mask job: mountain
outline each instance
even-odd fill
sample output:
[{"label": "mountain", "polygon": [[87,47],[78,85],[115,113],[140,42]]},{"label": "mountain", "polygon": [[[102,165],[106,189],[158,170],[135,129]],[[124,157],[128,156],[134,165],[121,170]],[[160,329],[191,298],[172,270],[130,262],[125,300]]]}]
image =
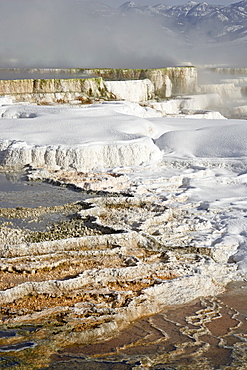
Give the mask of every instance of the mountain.
[{"label": "mountain", "polygon": [[152,17],[157,19],[162,27],[167,27],[178,33],[178,35],[191,36],[191,32],[194,30],[199,35],[204,36],[205,40],[216,41],[230,41],[246,37],[247,33],[247,0],[242,0],[242,1],[228,5],[228,6],[209,4],[205,2],[199,3],[194,1],[190,1],[185,4],[172,6],[167,6],[163,4],[158,4],[154,6],[140,6],[132,1],[127,2],[120,6],[118,10],[121,14],[126,16],[132,14]]}]

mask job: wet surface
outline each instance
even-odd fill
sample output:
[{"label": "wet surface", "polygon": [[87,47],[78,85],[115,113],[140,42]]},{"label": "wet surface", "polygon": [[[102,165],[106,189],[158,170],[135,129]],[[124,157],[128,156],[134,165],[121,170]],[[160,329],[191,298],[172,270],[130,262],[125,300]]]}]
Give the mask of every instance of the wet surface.
[{"label": "wet surface", "polygon": [[[214,370],[218,369],[225,370],[246,369],[247,351],[246,339],[247,335],[247,306],[246,302],[247,290],[247,283],[229,283],[226,292],[216,297],[200,298],[188,304],[169,308],[157,314],[143,318],[132,323],[129,327],[107,340],[85,345],[71,345],[66,347],[50,357],[50,364],[40,368],[33,363],[32,352],[28,352],[36,349],[45,353],[45,348],[42,344],[42,336],[44,331],[49,330],[49,322],[37,327],[16,326],[16,330],[8,332],[16,335],[15,343],[0,347],[0,368],[22,369],[57,370],[67,369],[74,370],[155,370]],[[54,335],[59,335],[59,326],[50,328]],[[28,339],[31,333],[36,336],[37,342]],[[23,339],[18,341],[18,337]]]},{"label": "wet surface", "polygon": [[18,366],[20,363],[12,358],[4,357],[0,357],[0,368],[4,368],[2,369],[8,368],[12,368]]},{"label": "wet surface", "polygon": [[[100,362],[94,361],[90,362],[81,360],[76,360],[78,361],[70,361],[66,363],[57,364],[53,366],[49,367],[49,370],[64,370],[67,365],[70,370],[130,370],[134,368],[130,365],[124,363],[104,362]],[[48,368],[43,368],[39,370],[41,370],[46,369]]]},{"label": "wet surface", "polygon": [[32,348],[35,347],[36,344],[33,342],[22,342],[24,343],[20,343],[13,345],[6,346],[0,347],[0,352],[7,352],[20,351],[28,348]]},{"label": "wet surface", "polygon": [[[175,234],[175,227],[192,220],[178,207],[168,219],[173,222],[172,235],[166,223],[168,210],[165,204],[155,203],[155,199],[115,198],[111,197],[89,199],[87,206],[79,210],[80,219],[74,219],[72,224],[56,222],[56,231],[60,228],[59,235],[55,235],[54,243],[28,243],[20,245],[19,233],[16,237],[16,243],[9,246],[2,245],[2,252],[0,278],[2,303],[0,309],[0,368],[9,368],[14,370],[57,369],[162,370],[179,370],[184,369],[220,370],[246,369],[247,357],[247,283],[230,284],[226,293],[216,296],[219,292],[212,292],[212,284],[207,291],[207,275],[200,274],[201,280],[193,275],[189,281],[190,271],[181,269],[189,264],[199,265],[202,270],[205,263],[213,263],[208,256],[200,255],[197,249],[188,248],[187,253],[181,253],[181,249],[161,253],[162,243],[153,244],[152,235],[166,225],[163,231],[165,243],[178,243],[181,232]],[[187,304],[164,308],[169,298],[167,290],[172,285],[171,294],[180,294],[188,285],[189,298],[194,288],[198,293],[193,299],[201,294],[206,295]],[[34,221],[52,213],[57,218],[53,208],[38,207],[28,209]],[[14,176],[10,185],[24,186],[31,190],[9,192],[24,198],[31,193],[31,201],[34,197],[32,187]],[[70,208],[61,207],[61,215],[70,217],[78,211],[77,204]],[[133,238],[132,231],[143,230],[151,235],[143,240]],[[5,211],[25,215],[25,208],[19,206],[14,209],[5,209]],[[162,309],[157,307],[156,295],[164,300]],[[184,228],[184,235],[188,238],[192,228],[189,222],[188,229]],[[45,184],[39,185],[56,190],[69,190]],[[117,230],[124,224],[127,231],[117,234]],[[4,244],[9,236],[9,228],[3,236]],[[85,194],[75,192],[76,200]],[[51,202],[64,198],[52,196]],[[84,236],[78,239],[67,239],[71,236]],[[138,320],[132,321],[136,311]],[[38,194],[44,190],[39,189]]]},{"label": "wet surface", "polygon": [[0,338],[3,338],[12,337],[16,336],[16,332],[12,331],[13,332],[9,331],[0,331]]},{"label": "wet surface", "polygon": [[[44,207],[55,207],[82,201],[89,197],[85,192],[83,192],[70,188],[57,186],[43,182],[37,182],[27,181],[24,174],[18,173],[0,173],[0,224],[5,225],[10,228],[15,228],[23,230],[40,231],[46,230],[47,226],[60,222],[67,221],[72,217],[71,213],[65,212],[65,210],[61,210],[43,213],[41,217],[30,215],[30,217],[19,216],[23,210],[24,213],[26,209],[32,209]],[[9,209],[17,210],[14,212],[5,213],[2,209]],[[14,217],[13,213],[17,213],[19,217]]]},{"label": "wet surface", "polygon": [[108,369],[121,369],[120,363],[127,368],[136,369],[168,370],[203,369],[207,370],[224,369],[228,370],[235,369],[246,369],[247,349],[246,343],[247,333],[247,283],[230,283],[226,292],[217,297],[199,299],[189,304],[168,309],[160,313],[137,321],[110,340],[82,346],[71,346],[66,348],[57,355],[52,357],[53,364],[47,369],[52,370],[62,369],[65,364],[71,369],[101,369],[100,365],[107,362],[110,364],[115,363],[115,367],[108,367]]},{"label": "wet surface", "polygon": [[26,180],[24,174],[14,173],[0,173],[0,208],[5,208],[28,207],[28,208],[57,206],[78,201],[88,198],[88,195],[84,192],[80,192],[64,187],[60,187],[43,182],[31,182]]}]

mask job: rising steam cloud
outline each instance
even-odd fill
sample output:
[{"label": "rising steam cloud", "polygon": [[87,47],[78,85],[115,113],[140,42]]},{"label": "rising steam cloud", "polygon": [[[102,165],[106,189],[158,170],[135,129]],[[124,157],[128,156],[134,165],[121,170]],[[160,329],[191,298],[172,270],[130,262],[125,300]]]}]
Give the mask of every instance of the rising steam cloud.
[{"label": "rising steam cloud", "polygon": [[[209,58],[210,53],[205,50],[204,44],[208,41],[201,34],[198,38],[196,31],[190,31],[187,38],[183,36],[179,37],[177,33],[172,31],[172,27],[166,28],[163,21],[159,22],[156,17],[132,15],[124,16],[109,8],[105,5],[92,0],[0,0],[0,34],[2,35],[0,43],[0,67],[66,68],[89,67],[140,68],[151,68],[176,65],[183,61],[190,61],[194,63],[201,63]],[[223,59],[229,57],[229,51],[227,47],[222,49],[218,59]],[[211,54],[215,57],[217,53],[213,51]],[[215,48],[219,55],[219,48]],[[206,60],[207,64],[213,60]]]},{"label": "rising steam cloud", "polygon": [[94,13],[94,8],[104,10],[104,6],[93,1],[83,0],[0,0],[0,32],[2,36],[0,44],[0,67],[12,66],[23,67],[147,67],[151,66],[155,67],[177,63],[172,51],[172,40],[164,35],[152,19],[140,19],[136,17],[123,17],[116,14],[109,17]]}]

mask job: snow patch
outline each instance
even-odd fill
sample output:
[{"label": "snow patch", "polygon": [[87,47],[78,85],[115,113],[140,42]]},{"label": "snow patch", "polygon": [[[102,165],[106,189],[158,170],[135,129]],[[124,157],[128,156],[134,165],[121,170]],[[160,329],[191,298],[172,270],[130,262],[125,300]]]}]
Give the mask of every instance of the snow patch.
[{"label": "snow patch", "polygon": [[215,157],[223,158],[236,157],[243,157],[247,156],[247,148],[246,144],[247,140],[247,129],[246,122],[237,123],[227,126],[222,124],[215,127],[203,127],[193,130],[173,131],[165,133],[155,140],[156,145],[163,151],[165,155],[172,154],[178,157],[206,157],[210,158]]}]

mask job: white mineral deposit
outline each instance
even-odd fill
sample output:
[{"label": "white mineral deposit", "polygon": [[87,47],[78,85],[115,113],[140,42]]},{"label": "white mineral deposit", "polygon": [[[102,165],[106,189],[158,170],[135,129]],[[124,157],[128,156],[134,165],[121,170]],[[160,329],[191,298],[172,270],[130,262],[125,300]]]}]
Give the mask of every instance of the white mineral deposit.
[{"label": "white mineral deposit", "polygon": [[[3,97],[0,109],[0,163],[3,171],[11,173],[21,171],[31,181],[45,180],[60,186],[71,186],[85,193],[83,198],[78,191],[78,201],[51,206],[0,208],[1,225],[0,234],[0,291],[1,311],[0,352],[10,354],[1,361],[12,369],[39,369],[43,367],[60,368],[69,360],[70,366],[76,366],[72,359],[75,355],[81,366],[103,366],[104,358],[115,366],[118,360],[127,369],[152,369],[159,364],[167,364],[178,361],[186,369],[186,356],[191,356],[195,368],[201,360],[205,369],[214,369],[212,363],[226,364],[226,360],[216,360],[213,343],[216,338],[224,355],[231,357],[233,366],[245,357],[239,354],[245,339],[244,308],[239,304],[247,270],[246,216],[247,208],[247,145],[246,119],[228,119],[224,114],[229,97],[236,98],[235,83],[198,88],[195,95],[176,96],[168,100],[153,99],[152,81],[145,81],[113,81],[107,85],[117,97],[121,92],[121,101],[95,101],[91,104],[73,106],[68,104],[39,105],[11,102],[10,97]],[[30,225],[44,222],[50,218],[56,221],[41,230],[33,230]],[[241,284],[227,296],[223,296],[228,284]],[[244,114],[246,105],[233,111],[234,115]],[[238,302],[233,298],[227,303],[234,291],[238,292]],[[126,333],[132,330],[131,342]],[[241,101],[237,89],[237,105]],[[173,307],[179,307],[175,317]],[[146,96],[148,85],[151,96]]]}]

